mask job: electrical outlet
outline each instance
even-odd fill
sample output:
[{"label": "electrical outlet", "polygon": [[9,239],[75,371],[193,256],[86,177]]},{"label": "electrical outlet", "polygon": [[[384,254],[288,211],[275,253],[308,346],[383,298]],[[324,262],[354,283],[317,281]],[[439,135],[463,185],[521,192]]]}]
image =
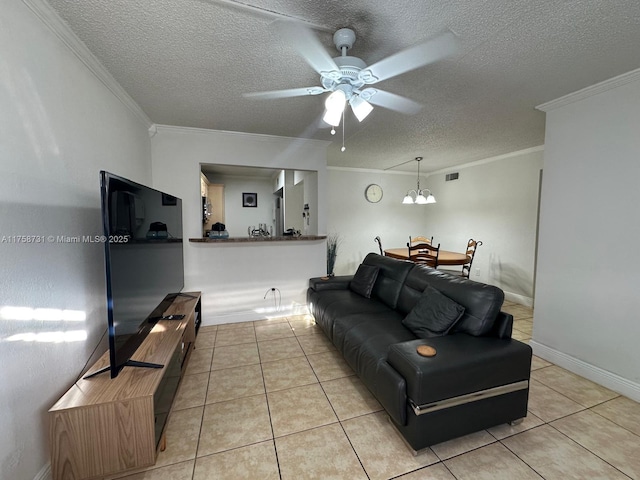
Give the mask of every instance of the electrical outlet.
[{"label": "electrical outlet", "polygon": [[480,276],[480,268],[475,268],[475,276]]}]

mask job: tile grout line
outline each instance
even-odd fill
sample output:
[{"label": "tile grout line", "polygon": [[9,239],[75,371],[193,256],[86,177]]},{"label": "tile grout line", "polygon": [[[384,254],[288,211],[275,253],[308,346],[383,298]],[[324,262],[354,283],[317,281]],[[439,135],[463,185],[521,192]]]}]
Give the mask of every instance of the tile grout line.
[{"label": "tile grout line", "polygon": [[[334,414],[341,429],[360,465],[366,477],[370,480],[370,476],[365,468],[363,463],[354,446],[343,425],[342,421],[338,415],[326,392],[322,383],[313,368],[311,367],[318,381],[318,383],[326,399]],[[303,351],[305,354],[305,358],[309,364],[311,366],[306,353],[303,347]],[[328,341],[328,339],[324,333],[322,333]],[[314,320],[314,325],[317,325],[315,319]],[[300,345],[302,349],[302,345],[300,344]]]},{"label": "tile grout line", "polygon": [[282,480],[282,474],[276,441],[275,433],[274,429],[268,392],[267,391],[265,378],[264,373],[262,358],[260,354],[260,349],[258,344],[257,335],[256,336],[256,342],[258,353],[259,362],[261,373],[264,391],[265,399],[267,406],[267,411],[269,416],[269,420],[272,436],[273,447],[276,458],[276,462],[278,470],[278,477]]},{"label": "tile grout line", "polygon": [[[198,433],[198,437],[194,454],[194,459],[192,473],[192,480],[194,480],[195,476],[196,468],[201,437],[203,431],[205,411],[207,406],[206,401],[207,396],[211,379],[211,370],[213,359],[213,354],[215,350],[215,346],[214,346],[212,351],[211,360],[209,364],[209,368],[207,376],[207,387],[205,391],[205,395],[204,402],[202,408],[202,413],[200,421],[200,427]],[[217,337],[217,329],[216,331],[216,339]],[[194,344],[194,352],[195,350],[195,342]]]},{"label": "tile grout line", "polygon": [[589,408],[588,410],[604,419],[609,421],[615,425],[638,437],[638,441],[640,445],[640,435],[615,421],[609,418],[594,410],[594,408],[619,398],[626,398],[621,395],[614,398],[600,403]]},{"label": "tile grout line", "polygon": [[502,441],[506,439],[514,437],[522,433],[532,431],[538,428],[549,424],[543,420],[544,423],[542,425],[538,425],[530,429],[525,430],[509,436],[499,440],[500,444],[504,446],[509,452],[526,465],[541,478],[544,479],[546,478],[543,475],[531,465],[522,458],[507,445]]},{"label": "tile grout line", "polygon": [[[602,457],[579,442],[566,434],[560,430],[550,423],[547,425],[552,428],[566,438],[583,449],[595,456],[614,469],[622,474],[626,477],[632,479],[628,475]],[[579,411],[575,413],[580,413]]]},{"label": "tile grout line", "polygon": [[[633,435],[638,436],[636,433],[619,424],[615,421],[593,410],[594,408],[621,397],[621,395],[617,395],[612,398],[604,400],[594,405],[588,406],[583,405],[555,388],[537,379],[532,379],[537,381],[541,384],[571,401],[581,407],[581,410],[564,415],[549,421],[543,420],[541,417],[542,424],[516,433],[500,439],[491,433],[486,431],[497,440],[481,447],[475,448],[454,456],[445,460],[440,460],[440,457],[436,454],[439,461],[430,465],[419,468],[410,472],[406,472],[400,475],[401,476],[415,471],[419,471],[423,469],[440,463],[449,471],[454,478],[456,478],[444,462],[452,459],[483,447],[497,443],[503,446],[517,458],[530,468],[534,472],[544,478],[540,473],[505,445],[504,441],[509,438],[534,430],[545,425],[548,425],[575,444],[586,451],[592,454],[599,459],[625,476],[625,478],[629,478],[629,476],[588,448],[556,428],[551,423],[571,416],[579,414],[585,411],[589,411],[597,414],[598,416],[627,431]],[[353,450],[367,478],[370,478],[364,467],[364,466],[344,428],[343,423],[338,416],[333,405],[329,399],[321,380],[311,364],[309,360],[309,356],[302,346],[299,337],[294,333],[297,343],[302,350],[305,360],[310,367],[326,398],[341,428]],[[273,429],[273,425],[268,400],[268,395],[266,391],[266,385],[264,375],[264,371],[262,368],[263,363],[258,348],[258,353],[259,363],[261,367],[262,378],[269,415],[274,447],[280,478],[282,478],[282,474],[280,470],[280,465],[278,457],[277,448],[275,448],[275,433]],[[199,448],[200,436],[202,433],[204,413],[206,406],[206,395],[203,407],[203,412],[200,427],[200,433],[198,439],[198,444],[196,450],[196,455],[194,462],[192,478],[195,477],[195,468],[197,460],[197,448]],[[210,364],[209,376],[207,380],[207,393],[211,382],[210,374],[213,371]],[[549,365],[545,365],[535,370],[540,370],[556,365],[552,363]],[[324,427],[325,425],[320,426],[301,431],[308,431]],[[300,433],[301,432],[293,432],[282,437]],[[367,413],[352,418],[356,418],[371,414]],[[289,320],[287,320],[289,327],[294,330]],[[256,335],[256,345],[259,343]],[[315,354],[320,353],[326,352],[316,352]],[[235,367],[226,367],[230,369]],[[292,389],[297,387],[288,387]],[[211,362],[213,362],[213,353],[212,358]],[[254,334],[255,332],[255,324],[254,326]],[[529,412],[534,415],[534,412]],[[396,476],[391,478],[398,478]]]},{"label": "tile grout line", "polygon": [[[594,407],[623,396],[616,392],[616,396],[591,406],[587,406],[572,398],[548,384],[539,379],[531,377],[531,379],[537,382],[550,389],[566,398],[572,402],[582,407],[582,412],[586,409],[590,409]],[[563,368],[554,364],[550,364],[531,371],[541,371],[550,367],[554,367]],[[562,418],[569,416],[565,415],[559,418]],[[578,412],[574,412],[570,414],[577,413]],[[583,379],[585,377],[579,377]],[[599,386],[601,385],[595,384]]]}]

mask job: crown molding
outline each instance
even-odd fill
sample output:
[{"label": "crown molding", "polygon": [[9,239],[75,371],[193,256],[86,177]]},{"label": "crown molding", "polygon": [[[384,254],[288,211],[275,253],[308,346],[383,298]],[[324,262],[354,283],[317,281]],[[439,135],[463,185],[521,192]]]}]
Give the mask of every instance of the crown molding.
[{"label": "crown molding", "polygon": [[475,161],[441,169],[427,173],[426,176],[428,177],[433,175],[451,173],[463,169],[482,165],[506,159],[537,152],[544,151],[544,145],[538,146],[516,151]]},{"label": "crown molding", "polygon": [[351,167],[327,166],[327,171],[342,171],[356,173],[369,173],[378,174],[401,175],[406,175],[415,177],[417,173],[413,172],[397,171],[393,171],[378,169],[361,168]]},{"label": "crown molding", "polygon": [[45,0],[22,0],[25,5],[37,16],[88,69],[110,92],[143,123],[146,128],[150,128],[153,124],[149,118],[140,107],[128,94],[109,72],[91,52],[87,47],[76,35],[70,28],[66,22],[61,18]]},{"label": "crown molding", "polygon": [[246,132],[219,130],[191,127],[176,126],[159,124],[154,124],[154,135],[159,132],[165,131],[175,133],[209,135],[213,133],[231,136],[244,137],[259,138],[267,140],[271,140],[275,139],[282,140],[287,140],[315,145],[319,147],[328,147],[331,143],[330,141],[296,137],[288,137],[265,134],[259,134]]},{"label": "crown molding", "polygon": [[[433,175],[448,173],[467,168],[473,167],[527,154],[544,151],[544,145],[533,147],[483,159],[449,167],[429,172],[423,172],[422,176],[427,178]],[[416,176],[416,172],[396,171],[349,167],[327,166],[327,170],[342,171],[357,173],[367,173]]]},{"label": "crown molding", "polygon": [[567,105],[596,95],[619,87],[629,83],[635,82],[640,80],[640,69],[637,69],[606,80],[571,93],[554,100],[542,104],[535,107],[536,109],[547,112]]}]

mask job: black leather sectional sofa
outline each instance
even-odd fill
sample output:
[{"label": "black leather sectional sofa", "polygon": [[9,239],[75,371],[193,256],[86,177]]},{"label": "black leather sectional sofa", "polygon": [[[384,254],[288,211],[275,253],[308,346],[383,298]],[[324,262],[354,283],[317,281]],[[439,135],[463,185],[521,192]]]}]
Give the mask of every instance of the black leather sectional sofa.
[{"label": "black leather sectional sofa", "polygon": [[[472,281],[421,265],[371,253],[364,259],[362,270],[378,274],[369,291],[362,291],[360,268],[355,276],[339,276],[326,279],[312,277],[307,294],[308,305],[317,323],[387,412],[392,422],[413,449],[417,451],[434,444],[503,423],[515,422],[526,417],[532,352],[529,346],[511,338],[513,316],[500,311],[505,294],[497,287]],[[426,297],[429,285],[464,312],[446,334],[418,333],[402,324],[404,318],[416,318],[430,301]],[[436,356],[426,357],[417,354],[417,346],[426,344],[436,348]]]}]

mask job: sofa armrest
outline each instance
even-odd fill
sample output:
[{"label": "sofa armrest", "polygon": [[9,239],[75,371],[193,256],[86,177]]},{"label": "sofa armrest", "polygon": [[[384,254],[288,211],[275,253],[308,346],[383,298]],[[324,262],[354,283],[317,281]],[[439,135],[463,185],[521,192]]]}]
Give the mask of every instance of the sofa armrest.
[{"label": "sofa armrest", "polygon": [[489,334],[490,336],[494,336],[503,339],[512,337],[513,321],[513,315],[500,311]]},{"label": "sofa armrest", "polygon": [[[417,405],[424,405],[485,390],[529,380],[532,351],[530,346],[515,340],[490,337],[475,337],[460,333],[447,336],[413,340],[389,346],[387,362],[406,379],[407,397]],[[436,355],[432,357],[422,357],[416,352],[417,346],[426,344],[436,348]]]},{"label": "sofa armrest", "polygon": [[317,277],[309,279],[309,288],[315,291],[334,290],[344,290],[348,289],[350,283],[353,278],[353,275],[346,276],[335,276],[327,278],[328,277]]}]

